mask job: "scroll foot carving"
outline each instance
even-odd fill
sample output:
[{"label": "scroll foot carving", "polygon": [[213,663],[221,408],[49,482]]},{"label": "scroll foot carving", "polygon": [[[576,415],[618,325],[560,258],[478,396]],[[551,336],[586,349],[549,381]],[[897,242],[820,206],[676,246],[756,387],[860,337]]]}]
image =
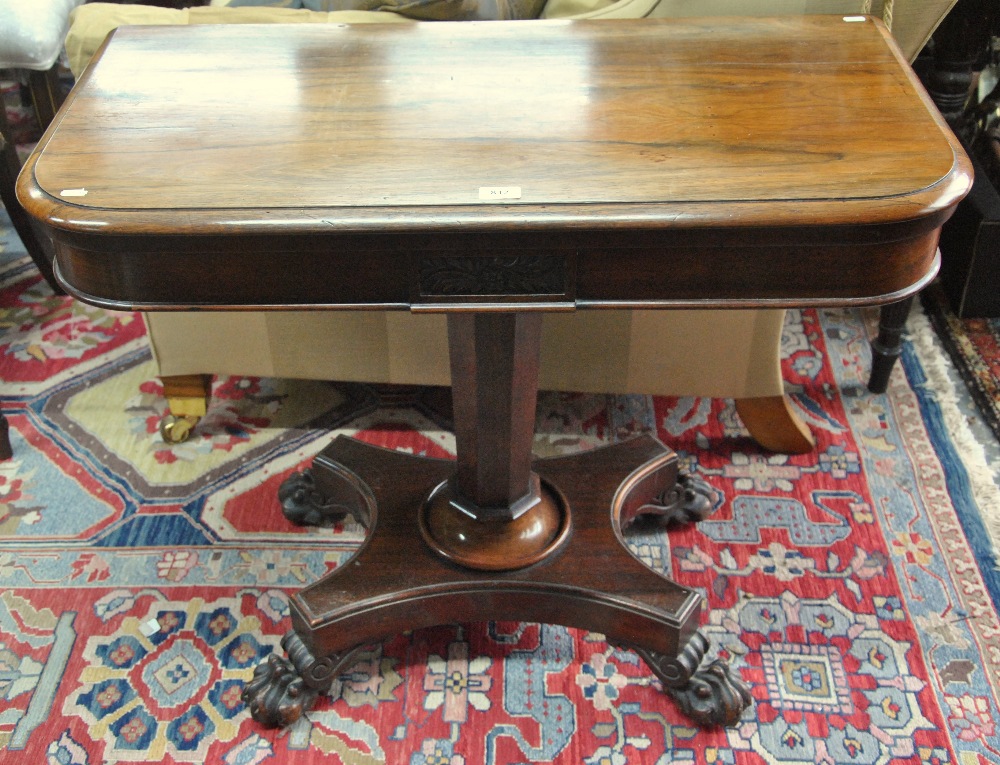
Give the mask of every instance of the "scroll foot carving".
[{"label": "scroll foot carving", "polygon": [[667,687],[667,692],[675,701],[683,712],[700,726],[708,727],[717,726],[733,726],[738,723],[744,710],[752,704],[752,698],[749,686],[733,675],[727,662],[721,659],[717,659],[710,662],[703,668],[696,672],[685,686],[678,688]]},{"label": "scroll foot carving", "polygon": [[714,660],[699,668],[709,645],[707,638],[697,631],[677,657],[667,657],[654,651],[632,647],[646,662],[655,675],[663,682],[666,691],[674,700],[682,712],[701,727],[732,726],[737,724],[744,711],[751,705],[753,700],[749,686],[731,672],[727,662],[721,659]]},{"label": "scroll foot carving", "polygon": [[282,638],[281,644],[287,653],[288,659],[273,653],[255,669],[253,677],[245,686],[240,698],[249,706],[253,720],[267,727],[284,727],[292,724],[311,708],[320,694],[327,691],[336,675],[348,665],[363,645],[339,654],[334,654],[317,660],[296,632],[291,631]]},{"label": "scroll foot carving", "polygon": [[647,517],[653,517],[665,526],[683,526],[703,520],[713,512],[713,500],[714,492],[710,484],[698,477],[685,472],[680,472],[675,484],[648,504],[642,506],[637,515]]},{"label": "scroll foot carving", "polygon": [[302,526],[329,526],[343,519],[347,514],[346,508],[329,500],[317,487],[311,468],[291,474],[279,487],[278,495],[284,516],[294,524]]},{"label": "scroll foot carving", "polygon": [[252,679],[244,688],[241,698],[248,705],[253,719],[266,727],[282,727],[290,725],[300,718],[302,714],[310,709],[318,696],[319,691],[306,686],[289,660],[276,654],[272,654],[256,668]]}]

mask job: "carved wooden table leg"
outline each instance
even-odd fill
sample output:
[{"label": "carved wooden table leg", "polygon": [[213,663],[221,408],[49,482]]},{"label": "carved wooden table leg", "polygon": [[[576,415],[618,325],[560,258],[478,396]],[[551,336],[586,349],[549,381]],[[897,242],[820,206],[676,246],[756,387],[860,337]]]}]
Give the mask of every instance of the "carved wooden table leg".
[{"label": "carved wooden table leg", "polygon": [[879,334],[871,343],[872,353],[872,366],[867,389],[874,393],[884,393],[887,389],[890,374],[901,352],[902,342],[902,332],[911,309],[913,296],[901,301],[883,306],[880,313]]},{"label": "carved wooden table leg", "polygon": [[566,457],[531,460],[539,328],[536,314],[465,314],[450,321],[457,461],[430,459],[382,449],[340,436],[316,458],[308,475],[293,477],[282,490],[283,497],[322,515],[349,511],[370,530],[367,540],[349,562],[291,598],[293,631],[282,641],[289,658],[272,657],[260,666],[243,693],[255,720],[268,725],[288,724],[309,708],[359,647],[405,631],[458,621],[512,620],[559,624],[603,633],[611,643],[635,647],[687,712],[702,725],[732,724],[750,703],[749,689],[720,662],[698,670],[708,642],[697,632],[702,596],[649,569],[627,550],[621,527],[649,511],[695,519],[711,507],[711,489],[695,480],[678,481],[677,456],[650,436]]}]

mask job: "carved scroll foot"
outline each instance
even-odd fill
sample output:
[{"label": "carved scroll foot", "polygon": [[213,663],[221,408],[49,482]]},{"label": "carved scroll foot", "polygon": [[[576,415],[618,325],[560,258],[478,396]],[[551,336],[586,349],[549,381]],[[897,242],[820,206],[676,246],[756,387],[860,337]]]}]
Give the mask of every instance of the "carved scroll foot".
[{"label": "carved scroll foot", "polygon": [[646,662],[655,675],[663,682],[666,691],[674,700],[682,712],[701,727],[731,726],[736,725],[753,700],[749,686],[731,672],[727,662],[721,659],[714,660],[698,669],[710,644],[701,632],[696,632],[685,647],[677,657],[667,657],[653,651],[632,647]]},{"label": "carved scroll foot", "polygon": [[370,529],[375,505],[370,488],[352,471],[338,461],[335,448],[332,444],[315,457],[310,468],[290,475],[279,488],[278,494],[283,513],[288,520],[299,525],[329,526],[350,515],[366,529]]},{"label": "carved scroll foot", "polygon": [[749,687],[741,680],[733,675],[725,660],[717,659],[712,661],[693,675],[689,682],[683,687],[666,689],[682,711],[700,726],[733,726],[738,723],[744,710],[752,704],[752,698]]},{"label": "carved scroll foot", "polygon": [[291,522],[301,526],[329,526],[343,519],[347,514],[345,507],[331,501],[318,489],[311,468],[291,474],[280,486],[278,494],[284,516]]},{"label": "carved scroll foot", "polygon": [[310,709],[319,695],[319,691],[306,686],[289,660],[276,654],[272,654],[256,668],[252,679],[244,688],[241,698],[248,705],[253,719],[266,727],[282,727],[290,725],[300,718],[302,714]]},{"label": "carved scroll foot", "polygon": [[253,677],[245,686],[240,698],[249,706],[253,720],[267,727],[284,727],[292,724],[311,708],[320,694],[327,691],[338,673],[348,665],[363,645],[339,654],[334,654],[317,660],[296,632],[292,631],[284,636],[281,643],[289,658],[272,654],[255,669]]},{"label": "carved scroll foot", "polygon": [[652,502],[643,505],[638,514],[647,517],[654,517],[664,526],[683,526],[701,521],[713,512],[713,489],[705,480],[685,472],[680,472],[674,485],[655,498]]}]

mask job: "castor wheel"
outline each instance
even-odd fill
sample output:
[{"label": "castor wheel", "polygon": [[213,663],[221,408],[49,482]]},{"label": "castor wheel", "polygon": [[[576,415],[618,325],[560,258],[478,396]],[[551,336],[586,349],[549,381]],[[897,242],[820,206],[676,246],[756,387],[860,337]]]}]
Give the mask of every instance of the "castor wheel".
[{"label": "castor wheel", "polygon": [[188,440],[200,419],[199,417],[191,416],[178,417],[172,414],[167,414],[161,419],[159,429],[161,436],[166,443],[173,444],[179,444]]}]

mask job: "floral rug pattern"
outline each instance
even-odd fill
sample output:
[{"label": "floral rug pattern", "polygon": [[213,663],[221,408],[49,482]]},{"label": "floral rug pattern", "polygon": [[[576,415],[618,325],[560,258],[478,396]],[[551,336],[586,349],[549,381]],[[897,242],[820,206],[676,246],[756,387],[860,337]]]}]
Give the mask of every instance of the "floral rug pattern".
[{"label": "floral rug pattern", "polygon": [[929,289],[922,296],[933,325],[989,426],[1000,441],[1000,318],[959,319],[951,311],[943,291],[939,289]]},{"label": "floral rug pattern", "polygon": [[242,685],[289,627],[288,594],[347,561],[365,534],[351,519],[328,529],[300,529],[285,522],[275,496],[281,481],[341,432],[383,446],[436,456],[452,455],[455,445],[442,416],[426,403],[426,391],[238,377],[215,380],[210,412],[187,444],[167,446],[156,431],[164,407],[139,316],[98,311],[48,294],[8,230],[0,227],[0,282],[0,403],[10,423],[15,458],[0,464],[0,760],[76,765],[129,762],[257,764],[262,762],[439,765],[512,763],[817,765],[1000,764],[1000,624],[997,573],[970,525],[985,490],[972,487],[918,352],[909,345],[885,395],[871,395],[863,388],[869,362],[866,319],[859,311],[789,311],[783,347],[785,375],[797,409],[818,437],[816,452],[793,456],[766,453],[747,437],[730,400],[543,393],[539,401],[536,452],[556,455],[642,432],[654,432],[719,494],[715,513],[695,528],[669,532],[643,525],[627,539],[640,560],[705,594],[704,632],[751,688],[755,703],[733,729],[698,730],[675,708],[636,654],[609,646],[602,636],[555,625],[498,622],[443,625],[370,645],[307,717],[280,733],[255,725],[239,697]]}]

